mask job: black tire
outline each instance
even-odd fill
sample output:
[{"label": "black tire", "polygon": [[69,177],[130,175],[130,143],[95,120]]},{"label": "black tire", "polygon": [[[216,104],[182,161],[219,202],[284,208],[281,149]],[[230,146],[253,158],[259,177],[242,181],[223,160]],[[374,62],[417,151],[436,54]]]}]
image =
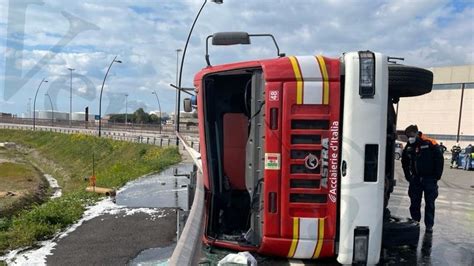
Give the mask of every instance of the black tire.
[{"label": "black tire", "polygon": [[433,74],[431,71],[421,68],[403,65],[395,64],[388,64],[389,76],[389,93],[392,98],[407,97],[419,96],[427,93],[431,92],[433,84]]},{"label": "black tire", "polygon": [[400,160],[401,159],[401,155],[399,153],[395,153],[395,158],[396,160]]},{"label": "black tire", "polygon": [[398,246],[416,246],[418,243],[420,231],[420,227],[418,223],[410,219],[402,219],[394,217],[390,217],[389,220],[384,222],[382,242],[382,246],[386,248]]}]

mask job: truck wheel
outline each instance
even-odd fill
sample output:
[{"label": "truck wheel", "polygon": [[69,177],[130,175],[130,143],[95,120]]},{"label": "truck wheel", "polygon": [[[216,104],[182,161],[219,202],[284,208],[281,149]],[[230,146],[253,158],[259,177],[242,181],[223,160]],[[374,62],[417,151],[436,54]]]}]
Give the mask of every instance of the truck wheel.
[{"label": "truck wheel", "polygon": [[395,158],[396,160],[400,160],[401,157],[399,153],[395,153]]},{"label": "truck wheel", "polygon": [[419,223],[410,219],[402,219],[391,216],[389,220],[384,222],[383,229],[382,245],[386,248],[398,246],[416,246],[418,242],[420,231]]},{"label": "truck wheel", "polygon": [[388,84],[390,96],[394,98],[402,97],[406,97],[419,96],[431,92],[433,84],[433,73],[428,70],[416,67],[409,66],[396,64],[388,64],[389,76],[389,84]]}]

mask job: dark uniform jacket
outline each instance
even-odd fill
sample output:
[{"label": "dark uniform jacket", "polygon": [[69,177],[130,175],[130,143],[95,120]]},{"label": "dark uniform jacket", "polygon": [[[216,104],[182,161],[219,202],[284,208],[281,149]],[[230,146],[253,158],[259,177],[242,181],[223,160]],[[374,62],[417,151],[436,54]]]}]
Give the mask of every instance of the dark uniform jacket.
[{"label": "dark uniform jacket", "polygon": [[405,176],[408,179],[414,177],[439,180],[442,175],[444,163],[444,158],[438,144],[433,140],[425,137],[422,135],[412,144],[408,143],[405,148],[402,154],[402,165]]}]

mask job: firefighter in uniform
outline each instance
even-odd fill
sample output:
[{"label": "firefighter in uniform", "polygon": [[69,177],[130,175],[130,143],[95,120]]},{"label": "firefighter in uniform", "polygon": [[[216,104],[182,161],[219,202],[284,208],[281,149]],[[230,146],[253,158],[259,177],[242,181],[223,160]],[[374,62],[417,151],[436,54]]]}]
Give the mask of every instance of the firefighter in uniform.
[{"label": "firefighter in uniform", "polygon": [[402,165],[405,177],[409,183],[409,187],[408,194],[411,200],[410,211],[412,219],[420,222],[421,218],[421,202],[424,192],[425,206],[425,213],[424,220],[427,233],[431,233],[434,224],[435,206],[435,201],[438,195],[438,188],[437,181],[441,178],[443,170],[444,162],[443,156],[440,148],[436,141],[426,137],[419,131],[417,125],[411,125],[404,130],[408,138],[408,142],[402,154]]}]

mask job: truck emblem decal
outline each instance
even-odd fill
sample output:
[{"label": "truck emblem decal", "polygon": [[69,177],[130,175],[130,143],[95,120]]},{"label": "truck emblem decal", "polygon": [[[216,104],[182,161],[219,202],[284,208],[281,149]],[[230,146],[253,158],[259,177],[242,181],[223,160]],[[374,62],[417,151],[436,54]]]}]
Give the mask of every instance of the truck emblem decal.
[{"label": "truck emblem decal", "polygon": [[280,153],[265,153],[265,170],[280,170]]},{"label": "truck emblem decal", "polygon": [[319,165],[319,161],[316,155],[309,153],[305,158],[305,167],[308,169],[312,170],[316,169]]},{"label": "truck emblem decal", "polygon": [[279,91],[277,90],[271,90],[269,93],[269,100],[272,101],[279,101]]}]

